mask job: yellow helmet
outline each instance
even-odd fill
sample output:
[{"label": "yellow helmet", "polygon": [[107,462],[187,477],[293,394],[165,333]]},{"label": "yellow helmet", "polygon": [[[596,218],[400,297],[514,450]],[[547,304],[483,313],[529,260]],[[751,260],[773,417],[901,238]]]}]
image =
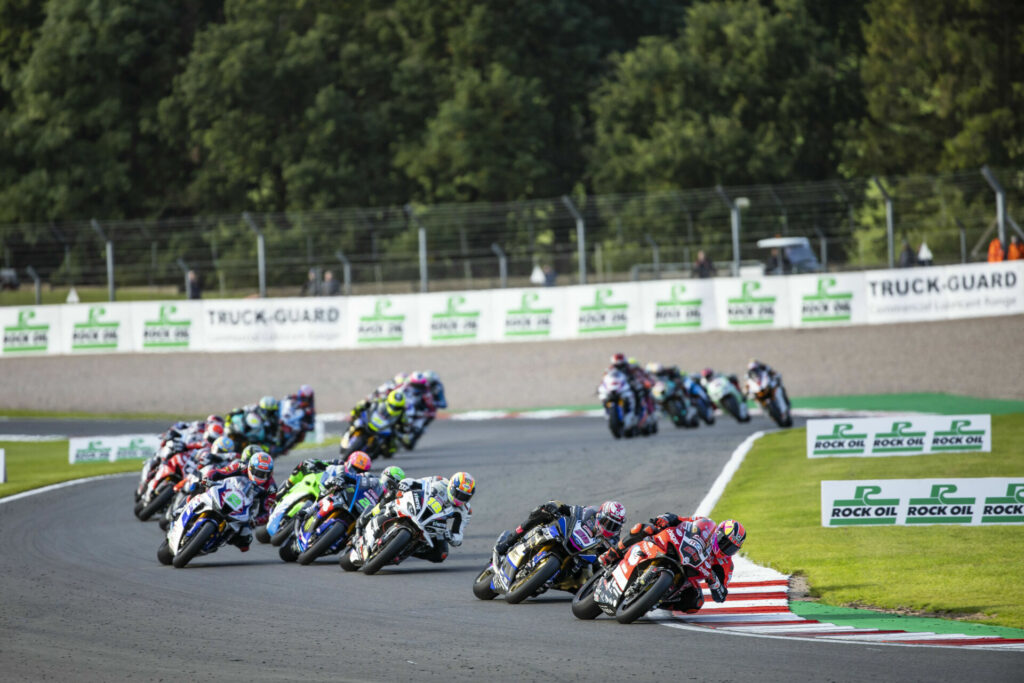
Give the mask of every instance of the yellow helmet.
[{"label": "yellow helmet", "polygon": [[404,392],[400,389],[396,389],[391,391],[388,395],[386,403],[388,412],[392,415],[398,415],[405,409],[406,399]]}]

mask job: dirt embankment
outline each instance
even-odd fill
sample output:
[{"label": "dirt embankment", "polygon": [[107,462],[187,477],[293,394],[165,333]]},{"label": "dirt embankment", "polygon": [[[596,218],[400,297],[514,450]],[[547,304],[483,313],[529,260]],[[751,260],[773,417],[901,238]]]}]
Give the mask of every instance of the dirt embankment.
[{"label": "dirt embankment", "polygon": [[1024,399],[1020,353],[1024,332],[1024,315],[940,322],[819,329],[654,335],[555,342],[537,342],[429,348],[214,354],[177,353],[9,358],[0,359],[0,408],[73,411],[197,413],[221,411],[269,393],[281,395],[308,381],[318,392],[318,407],[324,411],[344,410],[386,378],[401,370],[433,368],[442,375],[453,410],[537,407],[594,403],[596,386],[611,354],[619,350],[643,361],[656,360],[692,371],[708,366],[737,373],[754,356],[780,369],[793,396],[933,391],[997,398]]}]

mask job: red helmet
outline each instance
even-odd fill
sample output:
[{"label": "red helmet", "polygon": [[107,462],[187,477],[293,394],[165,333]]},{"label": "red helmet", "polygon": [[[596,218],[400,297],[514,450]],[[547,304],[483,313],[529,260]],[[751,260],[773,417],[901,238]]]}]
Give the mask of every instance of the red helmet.
[{"label": "red helmet", "polygon": [[222,426],[225,424],[224,420],[221,416],[214,414],[208,415],[205,421],[207,426],[211,424],[218,424]]},{"label": "red helmet", "polygon": [[369,455],[362,451],[356,451],[348,456],[344,465],[345,472],[363,473],[368,472],[372,465],[372,461]]},{"label": "red helmet", "polygon": [[596,516],[596,523],[597,529],[606,539],[610,539],[616,536],[624,523],[626,516],[626,508],[622,503],[615,501],[606,501],[601,506]]},{"label": "red helmet", "polygon": [[710,368],[706,368],[701,371],[701,377],[706,380],[710,381],[714,375],[714,371]]},{"label": "red helmet", "polygon": [[712,548],[715,553],[731,556],[737,553],[742,546],[745,539],[746,532],[742,524],[734,520],[725,520],[717,526],[712,544]]},{"label": "red helmet", "polygon": [[204,434],[204,438],[207,443],[212,443],[225,434],[225,430],[223,424],[219,424],[215,422],[208,422]]}]

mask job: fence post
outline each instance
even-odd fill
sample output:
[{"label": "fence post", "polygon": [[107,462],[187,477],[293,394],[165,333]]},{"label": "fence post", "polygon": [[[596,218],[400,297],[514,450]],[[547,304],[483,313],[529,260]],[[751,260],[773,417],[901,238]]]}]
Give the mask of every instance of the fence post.
[{"label": "fence post", "polygon": [[733,254],[733,258],[732,273],[734,277],[739,277],[740,261],[740,252],[739,237],[741,225],[741,221],[738,203],[732,200],[721,185],[717,185],[715,189],[730,210]]},{"label": "fence post", "polygon": [[343,272],[343,291],[345,295],[351,295],[351,264],[348,258],[344,255],[343,250],[339,249],[334,253],[338,259],[342,264]]},{"label": "fence post", "polygon": [[41,280],[33,266],[30,265],[26,267],[26,271],[33,280],[34,285],[35,305],[41,305]]},{"label": "fence post", "polygon": [[823,270],[827,270],[828,261],[827,242],[827,237],[816,224],[813,229],[818,234],[820,242],[820,258]]},{"label": "fence post", "polygon": [[428,290],[427,252],[426,231],[415,212],[411,204],[407,203],[403,208],[407,216],[418,227],[418,241],[420,280],[420,291],[425,294]]},{"label": "fence post", "polygon": [[259,285],[259,295],[262,299],[267,297],[266,284],[265,236],[263,232],[257,225],[248,212],[243,212],[242,217],[257,236],[258,279]]},{"label": "fence post", "polygon": [[783,229],[782,231],[784,236],[788,236],[788,213],[785,206],[773,188],[769,186],[769,191],[775,203],[781,212],[782,218]]},{"label": "fence post", "polygon": [[652,255],[654,275],[654,279],[660,279],[660,254],[658,245],[649,234],[645,234],[644,237],[645,241],[652,247]]},{"label": "fence post", "polygon": [[491,250],[498,256],[499,266],[499,270],[500,288],[507,288],[508,283],[507,262],[507,256],[500,246],[496,243],[491,243]]},{"label": "fence post", "polygon": [[115,301],[114,267],[113,246],[112,242],[105,234],[97,220],[94,217],[91,221],[91,226],[105,243],[106,251],[107,274],[108,284],[108,297],[111,302]]},{"label": "fence post", "polygon": [[575,219],[577,238],[578,253],[579,279],[579,284],[587,284],[586,263],[585,228],[585,224],[583,218],[568,195],[563,195],[562,198],[563,203]]},{"label": "fence post", "polygon": [[996,195],[997,222],[999,239],[1004,248],[1006,247],[1006,222],[1005,193],[1004,189],[986,164],[981,169],[982,174]]},{"label": "fence post", "polygon": [[954,218],[958,227],[960,239],[961,261],[962,264],[967,264],[966,236],[966,228],[962,221],[958,218]]},{"label": "fence post", "polygon": [[874,176],[872,180],[878,188],[882,194],[885,202],[887,233],[888,268],[892,269],[895,263],[894,256],[894,226],[892,198],[888,193],[878,177]]},{"label": "fence post", "polygon": [[189,286],[188,273],[190,269],[187,263],[180,257],[175,260],[177,264],[181,270],[184,278],[184,291],[185,297],[187,300],[189,293]]}]

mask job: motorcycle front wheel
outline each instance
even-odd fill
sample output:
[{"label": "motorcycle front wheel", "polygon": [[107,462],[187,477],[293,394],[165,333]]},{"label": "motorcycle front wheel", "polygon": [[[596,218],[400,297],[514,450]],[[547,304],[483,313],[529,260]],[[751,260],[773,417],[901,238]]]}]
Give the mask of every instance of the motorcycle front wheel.
[{"label": "motorcycle front wheel", "polygon": [[514,582],[505,596],[506,602],[513,604],[517,604],[532,596],[557,573],[561,565],[560,558],[553,555],[546,557],[529,572],[525,577]]},{"label": "motorcycle front wheel", "polygon": [[601,609],[594,599],[594,593],[598,582],[604,575],[601,571],[590,578],[579,590],[573,597],[571,609],[574,616],[579,619],[584,620],[590,620],[594,619],[601,614]]},{"label": "motorcycle front wheel", "polygon": [[623,600],[616,609],[616,619],[619,623],[626,624],[632,623],[649,612],[662,598],[672,585],[673,577],[671,572],[664,569],[658,572],[657,578],[643,586],[639,592]]},{"label": "motorcycle front wheel", "polygon": [[297,560],[300,565],[307,565],[313,562],[317,558],[326,553],[345,533],[346,529],[346,525],[341,522],[336,522],[326,531],[309,547],[298,556]]},{"label": "motorcycle front wheel", "polygon": [[491,588],[492,578],[492,570],[490,566],[482,571],[475,579],[473,587],[473,592],[476,597],[481,600],[492,600],[499,594]]},{"label": "motorcycle front wheel", "polygon": [[153,497],[149,504],[144,506],[138,513],[138,518],[142,521],[146,521],[152,517],[157,511],[161,510],[169,504],[174,494],[174,490],[172,484],[165,484],[163,489]]},{"label": "motorcycle front wheel", "polygon": [[195,532],[185,545],[173,558],[173,566],[176,568],[184,568],[203,548],[216,531],[216,524],[211,520],[205,520],[199,523],[203,526]]},{"label": "motorcycle front wheel", "polygon": [[392,562],[402,551],[410,541],[412,537],[412,532],[404,528],[399,530],[377,554],[367,560],[362,569],[363,573],[369,575],[374,574],[382,568]]}]

